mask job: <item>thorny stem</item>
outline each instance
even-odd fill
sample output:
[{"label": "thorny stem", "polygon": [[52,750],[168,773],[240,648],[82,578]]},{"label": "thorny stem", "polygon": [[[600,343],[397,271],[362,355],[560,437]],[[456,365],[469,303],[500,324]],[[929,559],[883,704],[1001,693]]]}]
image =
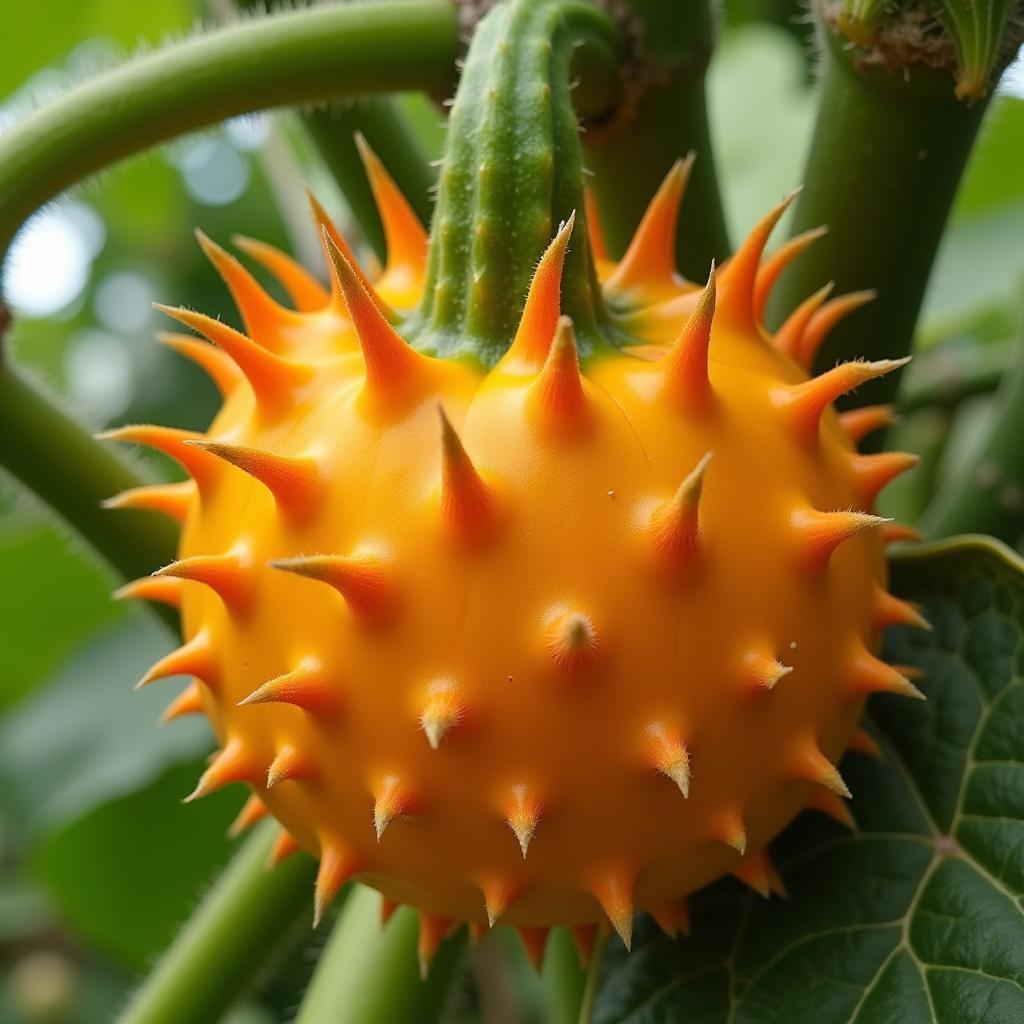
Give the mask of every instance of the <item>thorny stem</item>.
[{"label": "thorny stem", "polygon": [[384,927],[380,922],[381,895],[370,889],[356,884],[347,897],[296,1018],[296,1024],[387,1024],[405,1021],[430,1024],[438,1019],[465,945],[465,928],[460,926],[441,946],[432,960],[426,979],[419,978],[417,963],[418,922],[416,912],[407,906],[397,909]]},{"label": "thorny stem", "polygon": [[176,1024],[217,1021],[267,964],[268,959],[311,917],[315,862],[305,855],[295,855],[270,871],[267,864],[279,829],[272,821],[259,824],[119,1017],[118,1024]]},{"label": "thorny stem", "polygon": [[709,0],[687,0],[685,17],[677,0],[628,0],[634,59],[627,68],[626,97],[612,122],[590,124],[584,136],[586,164],[593,174],[588,180],[598,202],[602,227],[613,255],[622,255],[648,203],[674,160],[693,150],[697,156],[681,209],[677,245],[678,268],[692,280],[705,281],[712,257],[721,261],[730,250],[715,169],[706,107],[705,74],[711,52],[713,21]]},{"label": "thorny stem", "polygon": [[[147,574],[174,558],[177,530],[157,513],[142,511],[109,511],[101,508],[101,500],[145,482],[112,451],[95,441],[87,432],[35,386],[15,371],[0,355],[0,466],[46,502],[122,575],[129,579]],[[176,626],[176,616],[166,608],[153,606],[171,626]]]},{"label": "thorny stem", "polygon": [[[826,223],[830,232],[815,245],[815,259],[796,262],[780,281],[771,300],[769,320],[775,322],[831,278],[838,292],[877,287],[880,297],[834,331],[818,356],[818,368],[827,368],[843,357],[896,358],[909,352],[921,302],[950,207],[986,107],[982,101],[969,108],[955,98],[949,73],[913,65],[903,74],[858,66],[856,52],[826,27],[825,69],[813,142],[791,229],[793,234]],[[898,385],[896,373],[861,387],[845,405],[862,405],[891,400]]]},{"label": "thorny stem", "polygon": [[90,79],[24,119],[0,137],[0,255],[5,253],[19,227],[36,209],[82,179],[131,154],[181,134],[238,115],[280,105],[310,102],[338,96],[411,89],[440,93],[449,88],[459,47],[455,9],[441,0],[396,0],[387,3],[327,5],[279,13],[232,24],[171,45]]}]

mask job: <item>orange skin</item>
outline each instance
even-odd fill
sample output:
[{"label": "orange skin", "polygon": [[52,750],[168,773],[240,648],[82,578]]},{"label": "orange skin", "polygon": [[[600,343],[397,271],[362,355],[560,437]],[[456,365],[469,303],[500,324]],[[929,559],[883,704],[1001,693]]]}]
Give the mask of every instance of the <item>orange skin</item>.
[{"label": "orange skin", "polygon": [[[493,370],[399,351],[352,269],[336,251],[332,296],[322,310],[284,312],[278,325],[267,305],[245,317],[255,340],[315,371],[270,405],[242,381],[232,388],[207,437],[311,462],[313,471],[276,491],[210,453],[182,533],[181,556],[237,553],[242,591],[191,578],[180,582],[185,637],[209,639],[210,676],[200,684],[205,709],[227,754],[212,763],[199,792],[243,780],[306,850],[334,858],[318,883],[320,912],[349,871],[396,901],[442,918],[533,927],[610,920],[627,939],[633,908],[682,921],[678,898],[733,870],[749,879],[775,877],[761,856],[765,846],[807,804],[840,810],[815,794],[843,786],[832,768],[854,739],[867,691],[909,691],[905,680],[875,661],[886,570],[879,521],[863,516],[841,538],[827,522],[825,552],[797,522],[803,510],[870,510],[853,447],[832,409],[803,427],[786,406],[789,386],[807,380],[805,370],[773,347],[751,311],[765,228],[718,275],[720,296],[675,277],[670,256],[680,187],[668,180],[655,202],[649,242],[627,255],[633,297],[620,314],[639,337],[637,348],[577,364],[571,329],[542,298],[531,312],[547,336],[524,338]],[[242,701],[273,678],[311,666],[330,710]],[[406,305],[423,278],[415,241],[385,215],[403,264],[387,268],[379,291],[384,302]],[[363,556],[356,593],[269,563],[311,555]],[[554,245],[533,290],[548,297],[562,258]],[[285,748],[293,776],[267,790],[266,769]],[[668,355],[677,336],[689,355],[674,388]],[[651,522],[688,532],[674,549]],[[679,488],[707,452],[714,453],[696,484]]]}]

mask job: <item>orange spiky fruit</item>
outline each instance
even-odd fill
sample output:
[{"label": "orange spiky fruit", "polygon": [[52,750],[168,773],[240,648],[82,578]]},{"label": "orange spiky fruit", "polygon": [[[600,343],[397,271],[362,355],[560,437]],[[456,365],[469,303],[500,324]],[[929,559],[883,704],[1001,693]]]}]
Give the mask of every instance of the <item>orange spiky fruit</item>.
[{"label": "orange spiky fruit", "polygon": [[[773,337],[759,317],[781,259],[761,260],[783,202],[702,287],[675,272],[675,222],[688,164],[672,168],[621,264],[602,260],[602,285],[593,268],[582,202],[574,136],[561,161],[504,161],[494,125],[506,119],[542,153],[567,121],[567,43],[546,0],[515,0],[482,22],[463,75],[430,245],[382,167],[361,143],[381,205],[391,257],[375,289],[316,204],[332,283],[329,293],[281,255],[246,241],[245,249],[281,275],[297,309],[274,304],[230,255],[203,242],[239,303],[248,336],[193,313],[173,313],[219,347],[174,343],[216,375],[226,400],[206,436],[140,426],[113,435],[161,447],[192,473],[195,485],[116,500],[185,516],[179,559],[131,594],[181,604],[186,642],[143,680],[187,672],[199,680],[169,716],[205,709],[222,744],[195,795],[238,781],[257,797],[243,823],[269,810],[288,830],[281,857],[299,845],[321,859],[316,917],[351,876],[423,913],[422,956],[429,956],[453,921],[518,926],[537,957],[548,926],[610,922],[628,944],[634,910],[649,910],[671,933],[686,927],[685,894],[729,872],[764,892],[781,887],[764,847],[805,806],[841,816],[846,787],[834,765],[848,748],[865,745],[857,724],[868,692],[916,693],[910,681],[874,656],[885,624],[919,619],[885,592],[884,522],[870,511],[877,490],[910,462],[894,455],[859,456],[830,403],[844,391],[899,364],[853,363],[808,380],[802,356],[821,339],[822,295]],[[549,38],[557,56],[524,83],[521,61],[492,60],[494,51],[532,53]],[[872,425],[846,420],[855,438]],[[510,116],[531,94],[544,100]]]}]

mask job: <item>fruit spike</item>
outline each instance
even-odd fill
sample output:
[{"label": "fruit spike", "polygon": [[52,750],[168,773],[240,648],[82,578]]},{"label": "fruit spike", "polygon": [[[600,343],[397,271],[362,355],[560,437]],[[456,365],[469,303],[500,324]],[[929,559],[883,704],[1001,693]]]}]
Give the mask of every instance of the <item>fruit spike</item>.
[{"label": "fruit spike", "polygon": [[732,867],[731,874],[741,881],[763,898],[768,899],[777,883],[781,888],[781,883],[765,852],[759,851],[746,856],[737,864]]},{"label": "fruit spike", "polygon": [[302,781],[307,782],[314,781],[317,777],[318,773],[316,764],[302,750],[291,744],[287,744],[278,751],[267,770],[265,786],[269,790],[286,781]]},{"label": "fruit spike", "polygon": [[796,537],[800,557],[806,567],[813,572],[824,572],[833,554],[840,544],[856,536],[878,528],[891,520],[868,513],[851,511],[820,511],[808,508],[794,510],[790,522]]},{"label": "fruit spike", "polygon": [[863,649],[856,654],[851,667],[851,695],[862,696],[874,693],[891,693],[924,701],[925,696],[908,678],[895,667],[887,664],[876,657],[869,650]]},{"label": "fruit spike", "polygon": [[806,805],[808,809],[815,810],[826,815],[852,831],[856,831],[857,827],[852,814],[847,805],[841,797],[827,789],[818,787],[813,790]]},{"label": "fruit spike", "polygon": [[560,316],[560,303],[561,281],[565,256],[575,221],[575,211],[561,226],[541,258],[533,275],[520,322],[513,342],[505,357],[506,361],[521,363],[526,369],[536,370],[545,365]]},{"label": "fruit spike", "polygon": [[647,760],[651,766],[676,784],[684,798],[689,797],[690,774],[689,756],[678,730],[659,721],[648,723],[644,731],[647,749]]},{"label": "fruit spike", "polygon": [[262,800],[257,795],[253,794],[247,798],[240,811],[229,827],[227,834],[229,838],[237,838],[250,829],[256,824],[268,816],[269,812]]},{"label": "fruit spike", "polygon": [[159,332],[156,336],[159,342],[191,361],[205,371],[216,387],[222,398],[227,398],[244,378],[240,369],[223,350],[208,342],[189,335],[172,332]]},{"label": "fruit spike", "polygon": [[874,405],[848,410],[839,414],[840,425],[851,442],[856,445],[865,437],[877,430],[891,427],[898,421],[893,405]]},{"label": "fruit spike", "polygon": [[241,470],[261,483],[268,489],[283,512],[294,517],[300,517],[315,510],[322,483],[319,467],[315,459],[308,456],[284,456],[259,448],[206,440],[187,442],[204,450]]},{"label": "fruit spike", "polygon": [[649,910],[649,912],[662,931],[670,938],[674,938],[681,934],[688,935],[690,930],[690,923],[688,902],[685,898],[673,899],[654,904]]},{"label": "fruit spike", "polygon": [[633,918],[633,879],[627,873],[619,871],[608,873],[597,879],[592,887],[593,894],[613,927],[628,951],[631,946]]},{"label": "fruit spike", "polygon": [[216,459],[194,447],[190,446],[185,442],[201,439],[202,435],[192,431],[152,425],[127,425],[97,434],[97,439],[137,443],[160,451],[175,460],[195,481],[201,491],[211,483],[216,475]]},{"label": "fruit spike", "polygon": [[768,650],[754,649],[746,653],[743,659],[744,671],[747,683],[751,690],[757,693],[763,693],[770,692],[786,676],[792,672],[793,668],[782,663]]},{"label": "fruit spike", "polygon": [[911,357],[897,360],[884,360],[872,362],[854,361],[843,363],[824,373],[803,383],[789,386],[779,391],[777,401],[799,437],[808,442],[818,440],[821,417],[830,404],[844,394],[869,381],[885,375],[907,364]]},{"label": "fruit spike", "polygon": [[802,367],[809,370],[812,365],[823,342],[834,327],[843,319],[864,305],[874,300],[878,294],[873,290],[862,290],[844,294],[832,299],[814,314],[804,330],[795,358]]},{"label": "fruit spike", "polygon": [[522,943],[528,959],[537,972],[541,972],[547,944],[550,934],[550,928],[545,926],[535,927],[517,926],[516,930]]},{"label": "fruit spike", "polygon": [[271,679],[239,702],[239,706],[280,703],[293,705],[307,712],[317,719],[326,720],[332,718],[336,710],[337,701],[326,672],[317,660],[311,658],[304,661],[294,669]]},{"label": "fruit spike", "polygon": [[709,838],[722,842],[737,852],[742,856],[746,851],[747,837],[742,814],[738,808],[726,808],[719,810],[708,831]]},{"label": "fruit spike", "polygon": [[396,901],[382,895],[380,910],[380,920],[382,927],[386,925],[394,913],[401,905]]},{"label": "fruit spike", "polygon": [[593,954],[598,932],[598,926],[596,922],[572,926],[570,931],[581,965],[585,970],[589,968]]},{"label": "fruit spike", "polygon": [[273,245],[242,235],[233,235],[232,240],[236,247],[276,277],[299,312],[308,313],[320,311],[328,304],[330,296],[326,289],[297,261]]},{"label": "fruit spike", "polygon": [[917,543],[923,540],[923,534],[914,527],[907,524],[891,521],[882,526],[881,533],[883,544],[887,545],[895,543]]},{"label": "fruit spike", "polygon": [[847,751],[854,752],[879,760],[883,759],[883,753],[877,741],[863,728],[858,728],[849,741]]},{"label": "fruit spike", "polygon": [[160,720],[162,725],[189,715],[205,713],[202,691],[198,683],[194,681],[186,686],[184,690],[169,704],[162,714]]},{"label": "fruit spike", "polygon": [[381,311],[378,303],[333,238],[325,232],[324,238],[336,287],[342,296],[364,357],[365,369],[364,391],[375,400],[383,400],[405,393],[420,383],[429,360],[414,350],[399,336]]},{"label": "fruit spike", "polygon": [[273,561],[269,564],[274,568],[326,584],[338,592],[343,598],[355,617],[363,622],[379,623],[390,617],[395,608],[395,598],[387,568],[377,556],[366,554],[358,554],[350,556],[322,555],[301,556]]},{"label": "fruit spike", "polygon": [[813,738],[805,738],[790,752],[789,769],[792,778],[814,783],[824,787],[839,796],[848,798],[852,795],[837,769],[820,750]]},{"label": "fruit spike", "polygon": [[709,347],[716,307],[716,271],[713,260],[707,283],[685,325],[669,352],[660,362],[663,375],[662,394],[683,403],[686,408],[696,410],[704,408],[710,400],[712,393],[708,370]]},{"label": "fruit spike", "polygon": [[148,576],[128,582],[113,592],[112,597],[116,600],[134,599],[151,601],[161,603],[174,608],[181,608],[183,589],[182,581],[169,577],[159,578]]},{"label": "fruit spike", "polygon": [[297,839],[287,830],[282,829],[274,842],[268,861],[271,868],[279,864],[302,849]]},{"label": "fruit spike", "polygon": [[451,927],[453,922],[450,918],[429,913],[422,910],[418,912],[419,922],[418,956],[420,977],[425,980],[429,973],[430,965],[440,946]]},{"label": "fruit spike", "polygon": [[251,593],[250,567],[247,557],[237,552],[229,552],[221,555],[196,555],[177,560],[157,570],[153,574],[156,578],[167,577],[200,583],[210,588],[228,605],[236,609],[244,608],[248,603]]},{"label": "fruit spike", "polygon": [[414,811],[416,802],[411,790],[398,774],[387,774],[381,780],[375,791],[374,816],[374,826],[378,843],[380,842],[388,826],[397,818],[409,816]]},{"label": "fruit spike", "polygon": [[655,550],[666,567],[674,571],[685,569],[693,564],[701,549],[700,501],[703,489],[704,478],[713,453],[707,452],[680,485],[674,496],[655,510],[650,523],[651,536]]},{"label": "fruit spike", "polygon": [[517,897],[518,893],[517,887],[509,881],[502,879],[490,879],[481,884],[488,926],[493,928]]},{"label": "fruit spike", "polygon": [[155,308],[208,338],[229,355],[247,379],[261,409],[274,413],[281,413],[290,408],[295,391],[308,383],[313,377],[312,368],[274,354],[250,338],[219,321],[203,314],[182,308],[155,304]]},{"label": "fruit spike", "polygon": [[438,405],[442,431],[442,478],[440,503],[442,518],[456,535],[467,539],[480,535],[492,519],[493,511],[493,497],[490,490],[478,474],[442,406]]},{"label": "fruit spike", "polygon": [[757,224],[721,271],[718,284],[720,297],[719,308],[730,323],[742,328],[752,329],[755,325],[754,293],[761,257],[768,239],[775,226],[799,193],[798,189],[791,193]]},{"label": "fruit spike", "polygon": [[333,271],[334,261],[332,246],[343,255],[353,274],[367,292],[381,313],[387,317],[387,311],[363,272],[351,249],[327,212],[313,194],[307,188],[306,195],[321,241],[327,268],[330,273],[332,292],[332,302],[337,306],[342,305],[342,295],[337,274]]},{"label": "fruit spike", "polygon": [[214,657],[214,650],[209,636],[205,631],[201,631],[184,644],[156,662],[136,685],[136,689],[142,688],[158,680],[175,676],[188,675],[197,677],[208,685],[212,685],[217,676],[217,669]]},{"label": "fruit spike", "polygon": [[343,843],[332,841],[321,841],[321,852],[314,893],[314,905],[313,928],[317,928],[323,920],[327,911],[341,888],[360,868],[355,856]]},{"label": "fruit spike", "polygon": [[247,332],[255,337],[274,337],[283,322],[291,319],[294,315],[274,300],[260,285],[241,263],[197,228],[195,234],[204,254],[211,262],[227,286],[240,313]]},{"label": "fruit spike", "polygon": [[828,297],[834,287],[834,281],[830,281],[802,302],[787,318],[772,337],[772,342],[779,351],[796,360],[800,349],[800,345],[806,326]]},{"label": "fruit spike", "polygon": [[678,285],[679,280],[676,268],[676,238],[680,207],[696,154],[691,151],[687,156],[676,160],[649,204],[620,262],[605,284],[606,293],[611,297],[627,299],[635,292],[642,292],[653,285]]},{"label": "fruit spike", "polygon": [[524,861],[526,859],[529,847],[542,817],[542,806],[526,784],[515,784],[511,788],[504,812],[506,821],[518,840]]},{"label": "fruit spike", "polygon": [[585,612],[569,611],[553,617],[546,630],[547,651],[552,661],[560,670],[571,672],[578,671],[596,659],[599,647],[599,638],[592,619]]},{"label": "fruit spike", "polygon": [[387,270],[402,267],[420,269],[425,265],[427,249],[427,235],[421,223],[404,196],[362,134],[357,132],[355,136],[355,142],[373,192],[383,227],[387,251]]},{"label": "fruit spike", "polygon": [[259,772],[242,740],[235,738],[228,741],[222,750],[218,752],[200,778],[194,790],[182,801],[188,803],[217,791],[228,784],[240,782],[254,783],[259,776]]},{"label": "fruit spike", "polygon": [[558,318],[554,336],[542,369],[530,388],[530,404],[541,423],[555,434],[568,436],[580,434],[589,424],[590,420],[587,397],[583,386],[572,320],[565,315]]},{"label": "fruit spike", "polygon": [[911,604],[900,599],[891,594],[883,587],[877,586],[875,592],[875,617],[874,624],[876,628],[881,629],[889,626],[900,625],[913,627],[926,630],[931,630],[931,626],[918,609]]},{"label": "fruit spike", "polygon": [[917,466],[920,460],[917,455],[903,452],[885,452],[871,455],[855,455],[850,459],[854,485],[858,493],[860,502],[865,507],[870,507],[884,487],[898,476]]},{"label": "fruit spike", "polygon": [[763,320],[765,307],[769,296],[781,273],[803,252],[812,244],[828,232],[828,227],[823,225],[806,231],[794,237],[786,242],[764,260],[756,273],[753,307],[755,319],[760,324]]},{"label": "fruit spike", "polygon": [[457,686],[451,679],[439,679],[433,681],[426,687],[418,715],[419,724],[433,750],[437,750],[444,738],[455,731],[464,721],[466,714],[466,708]]},{"label": "fruit spike", "polygon": [[179,523],[184,523],[195,497],[195,484],[191,481],[183,481],[175,483],[148,485],[131,488],[104,500],[101,504],[104,509],[125,509],[158,511],[169,516]]}]

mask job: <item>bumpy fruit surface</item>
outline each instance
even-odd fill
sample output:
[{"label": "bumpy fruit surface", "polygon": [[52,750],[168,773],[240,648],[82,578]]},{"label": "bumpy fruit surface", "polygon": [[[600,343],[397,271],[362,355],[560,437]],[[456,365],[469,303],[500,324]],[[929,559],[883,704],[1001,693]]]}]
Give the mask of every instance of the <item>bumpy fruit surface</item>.
[{"label": "bumpy fruit surface", "polygon": [[159,506],[184,519],[180,559],[128,592],[181,604],[186,644],[152,669],[144,682],[185,673],[196,678],[169,713],[207,712],[221,744],[196,793],[243,781],[255,792],[244,820],[271,811],[294,843],[320,858],[317,915],[352,875],[423,912],[425,953],[453,921],[517,924],[534,946],[550,924],[585,925],[608,918],[627,941],[634,909],[651,911],[671,932],[685,923],[684,895],[730,871],[763,891],[778,884],[764,845],[808,805],[847,820],[845,787],[834,765],[849,747],[868,744],[857,724],[868,692],[917,692],[874,654],[882,627],[918,617],[885,592],[884,521],[870,513],[878,490],[911,462],[905,455],[857,455],[853,441],[887,420],[885,409],[836,415],[832,400],[897,363],[849,363],[810,380],[805,370],[828,327],[865,298],[812,296],[773,337],[759,323],[766,294],[780,271],[812,238],[799,239],[762,261],[762,251],[782,204],[702,289],[674,271],[675,223],[689,164],[673,167],[621,262],[608,261],[592,220],[589,246],[597,255],[601,306],[627,344],[591,344],[581,359],[571,321],[559,311],[565,253],[588,246],[582,213],[559,229],[536,269],[521,318],[497,361],[430,356],[429,330],[408,345],[399,311],[445,280],[428,266],[427,237],[377,160],[363,148],[388,235],[389,263],[372,288],[327,217],[314,203],[331,274],[330,292],[278,251],[247,241],[245,251],[279,276],[297,308],[279,307],[231,255],[201,240],[238,301],[246,334],[187,310],[169,311],[215,344],[175,335],[168,342],[208,368],[224,393],[224,406],[205,436],[152,427],[123,427],[116,436],[154,445],[178,458],[193,480],[125,495],[117,504]]}]

